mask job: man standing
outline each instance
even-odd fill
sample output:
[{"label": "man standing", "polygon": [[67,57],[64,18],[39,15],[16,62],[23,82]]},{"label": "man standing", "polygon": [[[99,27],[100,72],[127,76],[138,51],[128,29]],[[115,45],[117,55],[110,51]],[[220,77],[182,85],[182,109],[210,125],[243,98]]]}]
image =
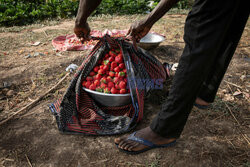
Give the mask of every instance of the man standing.
[{"label": "man standing", "polygon": [[[217,91],[240,39],[249,16],[249,6],[246,0],[230,0],[226,1],[220,0],[196,0],[192,8],[187,17],[185,25],[184,34],[185,48],[179,61],[179,65],[173,80],[173,84],[170,90],[168,101],[162,105],[162,109],[154,119],[149,127],[142,129],[132,135],[114,139],[116,144],[120,150],[132,154],[140,153],[153,148],[166,147],[174,143],[177,138],[179,138],[192,108],[194,104],[204,108],[214,101]],[[138,41],[148,33],[151,28],[178,0],[161,0],[155,9],[144,19],[131,25],[129,33],[132,37]],[[80,0],[79,8],[74,29],[75,34],[82,40],[87,40],[90,30],[87,22],[87,18],[97,7],[101,2],[101,0]]]}]

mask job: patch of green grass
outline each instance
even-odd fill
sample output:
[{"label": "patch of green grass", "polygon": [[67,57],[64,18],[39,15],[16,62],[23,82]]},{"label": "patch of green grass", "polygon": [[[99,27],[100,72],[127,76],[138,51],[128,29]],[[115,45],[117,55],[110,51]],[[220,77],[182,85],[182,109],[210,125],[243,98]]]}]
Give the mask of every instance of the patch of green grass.
[{"label": "patch of green grass", "polygon": [[162,159],[161,155],[157,154],[154,160],[146,165],[148,167],[160,167],[161,166],[160,163],[161,157]]}]

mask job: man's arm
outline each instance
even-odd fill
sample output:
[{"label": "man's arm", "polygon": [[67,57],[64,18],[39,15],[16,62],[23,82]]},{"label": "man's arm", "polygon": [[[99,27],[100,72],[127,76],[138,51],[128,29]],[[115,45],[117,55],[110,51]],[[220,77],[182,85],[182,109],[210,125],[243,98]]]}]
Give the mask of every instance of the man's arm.
[{"label": "man's arm", "polygon": [[80,0],[78,11],[76,18],[75,24],[74,31],[77,37],[83,42],[85,40],[89,39],[89,36],[90,30],[89,26],[87,22],[87,19],[90,15],[98,6],[101,2],[103,0]]},{"label": "man's arm", "polygon": [[98,7],[102,0],[80,0],[78,11],[76,18],[76,21],[75,22],[76,26],[80,26],[85,24],[87,21],[87,19],[94,10]]},{"label": "man's arm", "polygon": [[137,42],[148,33],[151,28],[155,23],[156,22],[167,12],[180,0],[161,0],[159,3],[151,13],[144,19],[138,22],[133,23],[131,26],[129,32],[128,30],[128,35],[130,35],[135,38]]}]

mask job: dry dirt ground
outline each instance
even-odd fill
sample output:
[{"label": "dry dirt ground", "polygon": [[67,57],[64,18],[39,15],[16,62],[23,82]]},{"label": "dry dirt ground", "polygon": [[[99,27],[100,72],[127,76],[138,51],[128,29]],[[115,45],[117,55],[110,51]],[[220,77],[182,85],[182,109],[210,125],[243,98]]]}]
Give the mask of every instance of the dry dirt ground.
[{"label": "dry dirt ground", "polygon": [[[33,108],[18,115],[0,127],[0,166],[42,166],[60,167],[69,166],[163,166],[181,167],[186,166],[250,166],[249,155],[250,116],[249,111],[249,60],[250,50],[249,46],[250,36],[250,22],[249,20],[242,38],[228,70],[222,83],[212,108],[206,111],[198,110],[194,108],[191,113],[183,133],[175,147],[164,149],[157,149],[135,156],[127,155],[118,151],[113,142],[115,136],[101,137],[89,137],[81,135],[64,135],[59,133],[55,120],[49,110],[48,105],[63,95],[72,77],[68,77],[59,87],[56,91],[48,95]],[[77,52],[67,52],[55,53],[51,44],[51,40],[59,35],[71,34],[74,23],[73,20],[48,21],[41,24],[35,24],[23,27],[0,27],[0,120],[4,120],[22,107],[31,102],[58,82],[65,74],[65,68],[72,63],[79,65],[89,51]],[[182,52],[184,45],[182,38],[186,15],[170,14],[161,19],[153,28],[153,30],[166,35],[166,39],[158,48],[149,51],[161,61],[177,62]],[[107,29],[126,29],[135,20],[144,17],[138,14],[131,16],[110,16],[94,17],[90,19],[90,26],[94,29],[102,30]],[[157,102],[149,98],[146,103],[144,120],[138,125],[137,129],[147,126],[159,109]],[[25,58],[28,54],[32,55],[36,52],[44,53],[44,56]],[[43,44],[37,46],[30,46],[30,43],[39,41]],[[159,94],[159,99],[165,97]]]}]

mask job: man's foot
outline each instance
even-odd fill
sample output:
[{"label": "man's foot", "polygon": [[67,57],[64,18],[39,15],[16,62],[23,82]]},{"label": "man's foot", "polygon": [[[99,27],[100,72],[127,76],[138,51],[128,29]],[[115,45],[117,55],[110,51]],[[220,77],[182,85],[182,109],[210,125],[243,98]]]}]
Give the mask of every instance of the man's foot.
[{"label": "man's foot", "polygon": [[[140,130],[136,132],[135,136],[142,139],[149,141],[156,145],[159,145],[168,144],[176,140],[177,139],[172,138],[170,139],[164,138],[160,136],[154,132],[152,131],[150,127],[146,127],[146,128]],[[124,136],[120,138],[116,138],[114,141],[117,146],[118,144],[118,148],[119,148],[126,151],[136,152],[139,151],[149,148],[149,146],[144,145],[138,142],[134,141],[128,139],[128,136]]]},{"label": "man's foot", "polygon": [[210,107],[210,103],[207,102],[198,97],[197,97],[195,102],[194,105],[195,106],[200,109],[208,109]]},{"label": "man's foot", "polygon": [[210,103],[207,102],[198,97],[197,97],[195,102],[196,104],[204,106],[208,106]]}]

